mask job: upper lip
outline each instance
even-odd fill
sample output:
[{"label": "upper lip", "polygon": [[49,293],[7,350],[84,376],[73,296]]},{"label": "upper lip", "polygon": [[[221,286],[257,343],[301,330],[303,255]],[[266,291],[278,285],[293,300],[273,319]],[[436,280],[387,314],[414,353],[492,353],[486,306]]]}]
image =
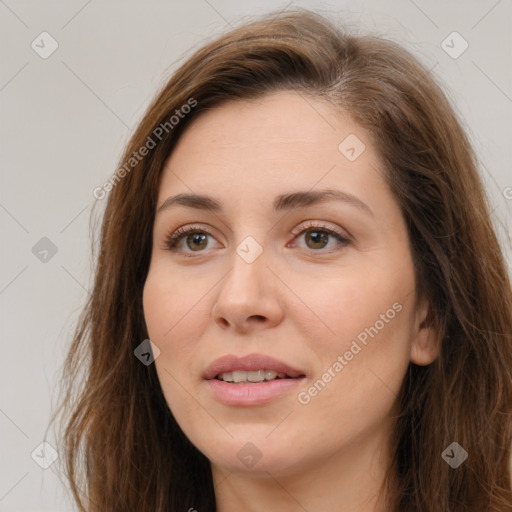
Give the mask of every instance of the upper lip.
[{"label": "upper lip", "polygon": [[283,373],[290,377],[297,377],[305,375],[303,371],[292,367],[285,363],[269,356],[262,354],[250,354],[243,357],[238,357],[234,355],[226,355],[217,359],[211,363],[204,373],[204,379],[208,380],[213,379],[217,376],[222,373],[232,372],[237,370],[242,371],[269,370],[273,370],[279,373]]}]

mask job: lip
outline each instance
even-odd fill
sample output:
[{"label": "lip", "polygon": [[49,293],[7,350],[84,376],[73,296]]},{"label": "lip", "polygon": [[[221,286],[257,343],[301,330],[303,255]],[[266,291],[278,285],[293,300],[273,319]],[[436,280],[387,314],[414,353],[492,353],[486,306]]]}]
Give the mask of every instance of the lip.
[{"label": "lip", "polygon": [[300,378],[278,379],[266,382],[244,384],[240,383],[236,384],[222,381],[214,378],[206,381],[210,391],[217,400],[226,405],[233,406],[256,406],[265,404],[272,401],[289,392],[297,386],[304,382],[305,376]]},{"label": "lip", "polygon": [[279,373],[284,373],[288,376],[294,378],[305,375],[305,372],[287,365],[283,362],[263,354],[250,354],[243,357],[238,357],[234,355],[227,355],[217,359],[208,367],[203,376],[204,379],[209,380],[213,379],[221,373],[232,372],[237,370],[244,371],[269,370],[273,370]]},{"label": "lip", "polygon": [[[251,354],[240,358],[233,355],[224,356],[214,361],[208,368],[203,376],[210,391],[217,400],[226,405],[235,406],[253,406],[265,404],[289,392],[294,388],[304,382],[306,377],[304,372],[293,367],[283,362],[263,354]],[[278,379],[256,383],[230,383],[214,378],[221,373],[236,371],[253,371],[262,369],[267,370],[273,370],[279,373],[283,373],[292,378]]]}]

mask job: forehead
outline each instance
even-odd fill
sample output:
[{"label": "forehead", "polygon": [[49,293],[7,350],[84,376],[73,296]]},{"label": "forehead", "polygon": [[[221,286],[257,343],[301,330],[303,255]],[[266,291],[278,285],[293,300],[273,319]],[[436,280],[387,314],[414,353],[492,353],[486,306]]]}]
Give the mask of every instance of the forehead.
[{"label": "forehead", "polygon": [[159,194],[159,205],[170,192],[189,193],[197,190],[213,192],[227,201],[257,196],[261,200],[267,199],[269,203],[280,191],[322,189],[343,187],[345,191],[366,195],[366,199],[371,202],[372,191],[385,185],[380,170],[381,165],[366,131],[328,102],[292,92],[280,92],[268,95],[262,99],[230,101],[200,114],[182,135],[164,167]]}]

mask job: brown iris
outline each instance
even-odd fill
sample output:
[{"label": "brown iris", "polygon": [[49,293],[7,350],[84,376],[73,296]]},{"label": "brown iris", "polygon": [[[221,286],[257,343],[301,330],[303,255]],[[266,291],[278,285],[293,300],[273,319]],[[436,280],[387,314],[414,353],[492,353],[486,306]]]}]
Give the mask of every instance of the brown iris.
[{"label": "brown iris", "polygon": [[321,246],[316,245],[315,247],[310,247],[313,248],[323,248],[327,242],[329,234],[321,231],[308,231],[305,236],[307,244],[310,240],[311,241],[315,244],[320,244]]},{"label": "brown iris", "polygon": [[[202,233],[192,233],[187,236],[186,239],[187,246],[191,249],[195,251],[196,250],[200,250],[205,248],[207,244],[207,235]],[[189,242],[190,240],[195,245],[190,245]],[[198,245],[200,243],[203,245]]]}]

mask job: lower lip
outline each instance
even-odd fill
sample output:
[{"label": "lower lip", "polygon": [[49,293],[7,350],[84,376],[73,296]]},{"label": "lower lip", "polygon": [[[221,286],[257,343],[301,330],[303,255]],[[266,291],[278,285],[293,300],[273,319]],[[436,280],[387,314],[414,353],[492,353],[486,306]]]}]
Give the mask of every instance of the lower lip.
[{"label": "lower lip", "polygon": [[240,383],[236,384],[227,382],[217,379],[213,379],[206,381],[215,398],[226,405],[239,406],[253,406],[267,403],[285,394],[297,386],[305,380],[305,377],[299,378],[276,379],[271,381],[266,381],[258,383]]}]

